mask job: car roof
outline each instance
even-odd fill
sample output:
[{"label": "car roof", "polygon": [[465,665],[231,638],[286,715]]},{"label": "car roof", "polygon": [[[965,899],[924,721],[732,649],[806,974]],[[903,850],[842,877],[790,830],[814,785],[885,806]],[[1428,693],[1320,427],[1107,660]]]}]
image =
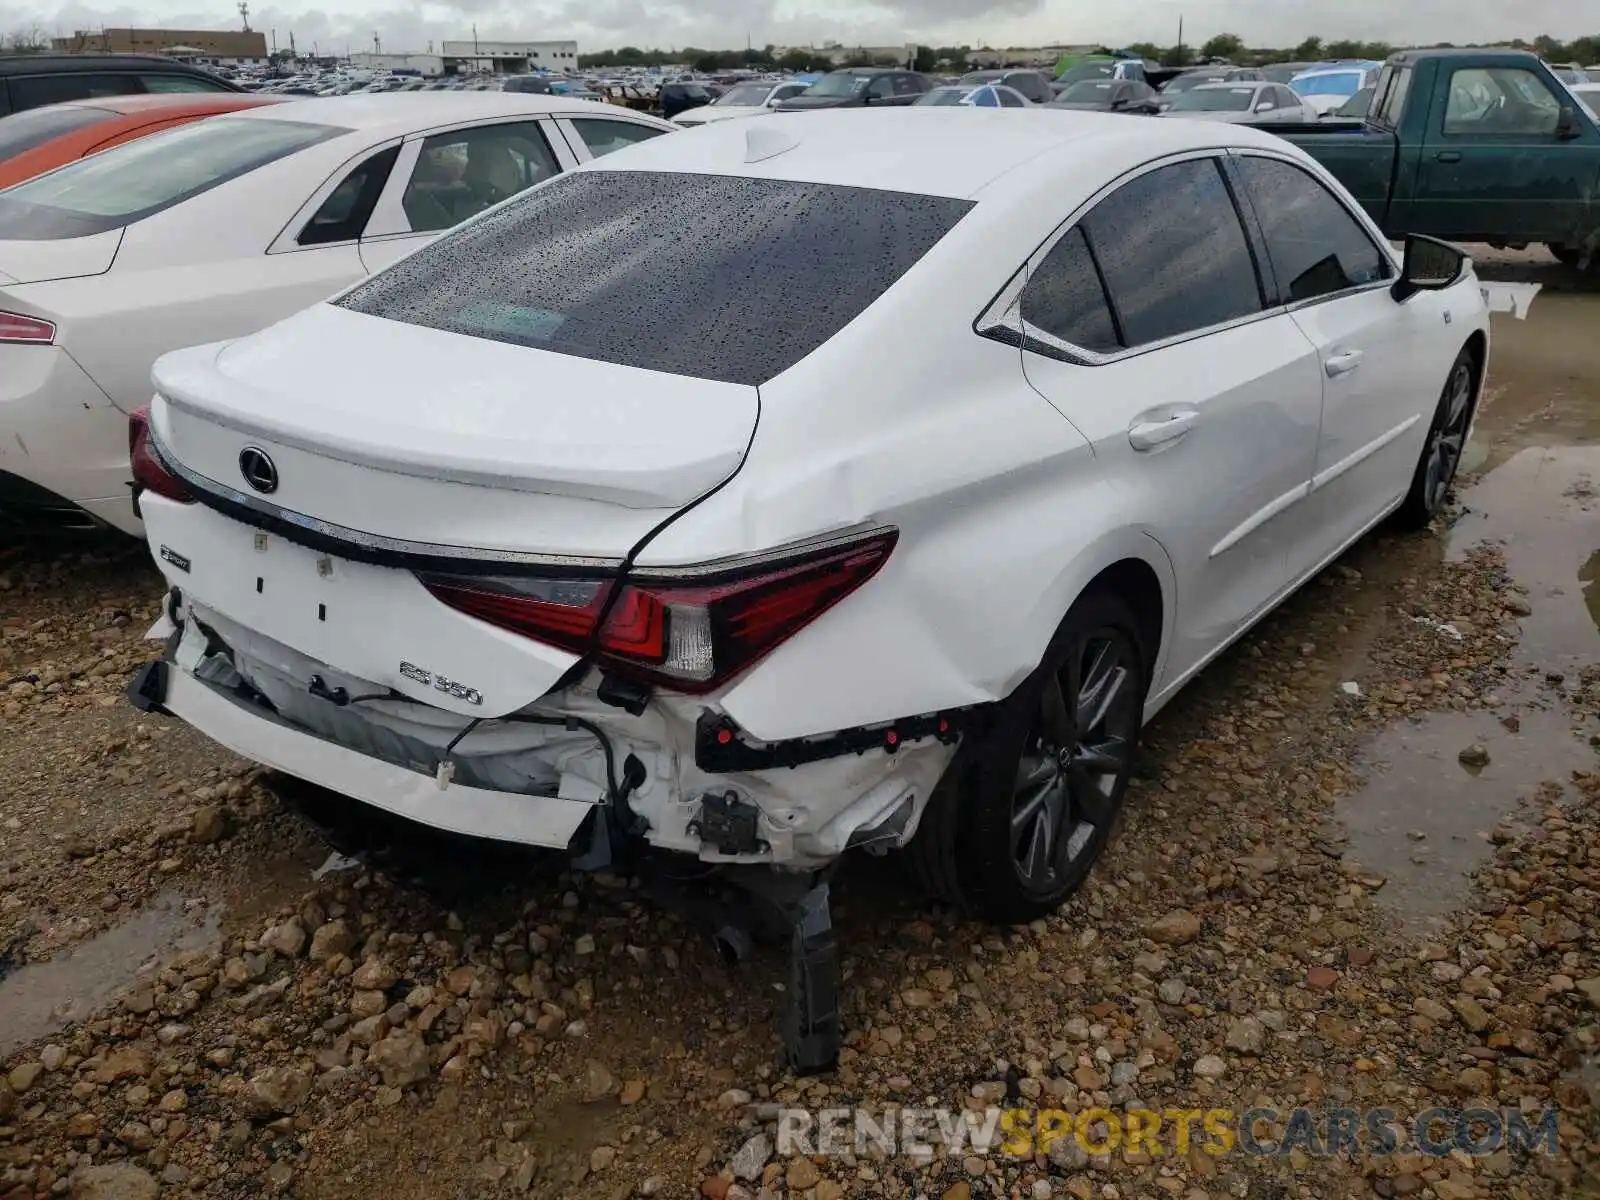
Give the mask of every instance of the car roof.
[{"label": "car roof", "polygon": [[1269,81],[1253,80],[1236,80],[1234,81],[1214,81],[1201,84],[1190,90],[1196,92],[1211,90],[1240,90],[1250,88],[1258,88],[1272,86],[1280,86]]},{"label": "car roof", "polygon": [[141,71],[157,71],[206,76],[225,84],[229,82],[200,68],[161,56],[132,54],[24,54],[20,55],[0,55],[0,76],[96,72],[119,69]]},{"label": "car roof", "polygon": [[1196,121],[1129,122],[1126,116],[1039,106],[1030,111],[978,108],[957,112],[952,107],[914,105],[869,112],[823,109],[796,119],[708,123],[690,133],[649,140],[580,166],[578,170],[632,170],[694,173],[785,180],[970,199],[1020,167],[1044,155],[1071,147],[1091,163],[1098,148],[1126,145],[1134,138],[1148,145],[1151,158],[1192,150],[1241,145],[1281,150],[1287,145],[1275,135]]},{"label": "car roof", "polygon": [[230,112],[265,105],[282,103],[284,99],[273,94],[180,92],[176,93],[120,95],[60,102],[49,107],[93,109],[129,116],[150,116],[161,118],[195,112]]},{"label": "car roof", "polygon": [[506,116],[575,115],[600,115],[622,120],[644,119],[670,127],[646,115],[616,106],[555,94],[473,91],[363,93],[359,94],[291,99],[270,112],[241,112],[233,115],[235,119],[291,120],[383,135],[399,135],[436,125]]}]

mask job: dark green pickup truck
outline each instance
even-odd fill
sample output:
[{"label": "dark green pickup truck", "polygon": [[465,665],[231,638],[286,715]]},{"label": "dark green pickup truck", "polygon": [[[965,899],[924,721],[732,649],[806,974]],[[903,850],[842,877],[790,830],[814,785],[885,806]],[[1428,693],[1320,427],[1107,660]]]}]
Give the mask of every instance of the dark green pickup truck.
[{"label": "dark green pickup truck", "polygon": [[1301,125],[1281,131],[1338,177],[1391,238],[1414,232],[1451,240],[1517,247],[1544,242],[1561,262],[1600,262],[1600,128],[1585,108],[1535,55],[1516,51],[1424,50],[1397,53],[1382,67],[1366,121]]}]

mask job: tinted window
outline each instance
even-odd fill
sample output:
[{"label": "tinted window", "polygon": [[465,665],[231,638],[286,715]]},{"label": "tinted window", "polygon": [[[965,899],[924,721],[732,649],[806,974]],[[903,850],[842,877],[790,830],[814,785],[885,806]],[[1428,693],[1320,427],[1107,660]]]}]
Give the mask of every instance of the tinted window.
[{"label": "tinted window", "polygon": [[1376,115],[1378,121],[1391,128],[1397,127],[1399,118],[1404,106],[1412,77],[1413,70],[1410,66],[1391,70],[1387,87],[1380,82],[1379,91],[1382,98],[1380,107]]},{"label": "tinted window", "polygon": [[1027,323],[1074,346],[1101,353],[1115,352],[1120,346],[1108,301],[1081,227],[1076,227],[1061,238],[1031,275],[1021,297],[1021,315]]},{"label": "tinted window", "polygon": [[1317,180],[1296,166],[1280,160],[1243,156],[1237,163],[1265,238],[1268,253],[1285,301],[1292,303],[1387,279],[1391,273],[1385,256],[1339,201]]},{"label": "tinted window", "polygon": [[1561,104],[1531,71],[1515,68],[1468,68],[1455,71],[1451,78],[1443,129],[1445,134],[1489,136],[1525,136],[1554,137],[1559,121]]},{"label": "tinted window", "polygon": [[1010,89],[998,90],[999,103],[1001,107],[1021,107],[1024,103],[1023,97]]},{"label": "tinted window", "polygon": [[886,98],[894,94],[894,78],[890,76],[880,76],[872,80],[867,90],[869,96],[875,98]]},{"label": "tinted window", "polygon": [[895,76],[894,84],[896,95],[921,95],[925,89],[921,79],[917,76],[909,74]]},{"label": "tinted window", "polygon": [[392,147],[374,155],[351,171],[328,196],[298,236],[297,243],[303,246],[326,244],[359,238],[381,194],[398,154],[399,147]]},{"label": "tinted window", "polygon": [[1128,183],[1098,205],[1082,222],[1108,287],[1125,344],[1131,348],[1259,312],[1263,304],[1255,268],[1237,212],[1215,160],[1203,159],[1174,164],[1148,173]]},{"label": "tinted window", "polygon": [[664,131],[644,124],[627,121],[585,118],[573,118],[570,123],[577,131],[593,157],[597,158],[637,143],[660,135]]},{"label": "tinted window", "polygon": [[11,77],[10,90],[13,108],[18,111],[60,102],[140,93],[143,89],[134,75],[80,73],[72,74]]},{"label": "tinted window", "polygon": [[522,191],[561,172],[538,122],[520,122],[459,130],[432,136],[423,141],[415,167],[402,195],[401,204],[414,233],[444,230]]},{"label": "tinted window", "polygon": [[285,121],[219,118],[195,122],[116,147],[16,186],[0,194],[0,239],[48,239],[84,236],[136,222],[294,152],[349,131],[342,128]]},{"label": "tinted window", "polygon": [[1255,89],[1249,85],[1195,88],[1174,98],[1171,112],[1194,112],[1247,111],[1251,109],[1256,95]]},{"label": "tinted window", "polygon": [[144,75],[140,78],[147,92],[158,94],[189,93],[209,93],[232,91],[222,80],[211,80],[198,76],[176,75]]},{"label": "tinted window", "polygon": [[106,110],[87,107],[40,108],[13,115],[0,122],[0,162],[72,131],[111,119],[115,114]]},{"label": "tinted window", "polygon": [[[354,312],[601,361],[713,380],[757,386],[797,362],[853,320],[938,242],[971,206],[968,201],[863,188],[713,175],[601,171],[571,174],[429,245],[352,291],[338,303]],[[765,319],[775,295],[804,296],[776,322]]]}]

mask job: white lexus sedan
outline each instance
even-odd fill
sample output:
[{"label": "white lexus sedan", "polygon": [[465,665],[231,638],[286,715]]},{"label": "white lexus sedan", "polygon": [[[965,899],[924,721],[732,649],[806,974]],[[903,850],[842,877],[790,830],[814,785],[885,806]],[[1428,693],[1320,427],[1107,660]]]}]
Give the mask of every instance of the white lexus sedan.
[{"label": "white lexus sedan", "polygon": [[[1469,260],[1448,244],[1413,237],[1403,262],[1335,180],[1298,148],[1248,127],[1059,112],[1051,120],[916,107],[715,126],[593,163],[483,215],[374,278],[251,337],[167,354],[154,368],[155,399],[133,427],[138,498],[153,553],[169,584],[166,655],[135,681],[137,703],[171,712],[242,755],[429,826],[577,852],[592,864],[639,846],[804,891],[849,848],[907,849],[934,888],[1001,923],[1048,914],[1082,881],[1113,827],[1143,722],[1232,641],[1390,513],[1423,524],[1443,503],[1471,423],[1488,353],[1487,317]],[[794,1031],[826,1027],[825,883],[796,900]],[[771,295],[807,296],[773,320]]]},{"label": "white lexus sedan", "polygon": [[705,124],[769,113],[778,102],[803,94],[810,85],[802,81],[789,80],[778,82],[749,82],[736,85],[707,104],[682,112],[673,118],[673,123],[684,128],[692,128]]},{"label": "white lexus sedan", "polygon": [[126,414],[149,399],[150,366],[167,349],[253,332],[386,266],[465,218],[579,163],[674,128],[658,118],[554,95],[422,93],[297,101],[210,119],[105,151],[0,193],[0,524],[106,525],[139,532],[130,497]]}]

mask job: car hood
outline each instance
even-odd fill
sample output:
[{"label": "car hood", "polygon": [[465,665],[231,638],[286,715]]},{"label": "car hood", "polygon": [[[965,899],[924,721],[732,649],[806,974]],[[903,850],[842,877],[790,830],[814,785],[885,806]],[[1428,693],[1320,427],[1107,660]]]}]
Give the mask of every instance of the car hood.
[{"label": "car hood", "polygon": [[777,107],[778,111],[798,111],[861,105],[859,97],[815,97],[803,95],[781,102]]},{"label": "car hood", "polygon": [[1212,111],[1214,112],[1184,111],[1180,112],[1168,110],[1162,115],[1174,118],[1202,120],[1219,123],[1251,124],[1258,122],[1258,115],[1252,112]]}]

